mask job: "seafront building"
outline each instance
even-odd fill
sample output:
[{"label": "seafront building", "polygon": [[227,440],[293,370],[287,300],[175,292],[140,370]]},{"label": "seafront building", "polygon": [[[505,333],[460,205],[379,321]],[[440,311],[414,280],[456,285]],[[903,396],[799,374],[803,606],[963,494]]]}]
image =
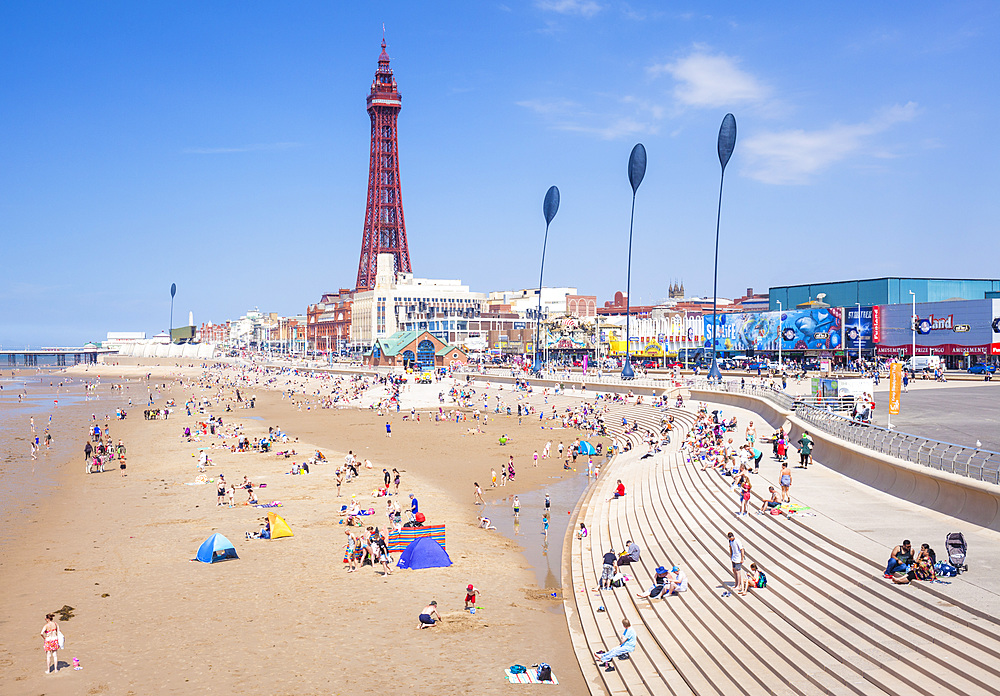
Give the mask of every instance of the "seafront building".
[{"label": "seafront building", "polygon": [[[500,305],[507,305],[522,318],[537,319],[539,310],[539,289],[534,287],[529,289],[494,291],[489,292],[489,300],[491,304]],[[551,317],[561,316],[567,312],[567,296],[577,296],[577,288],[571,287],[542,287],[541,292],[541,318],[545,320]]]},{"label": "seafront building", "polygon": [[351,348],[363,350],[371,347],[376,339],[385,338],[399,331],[428,331],[447,344],[463,344],[469,337],[469,320],[480,316],[487,306],[488,299],[486,293],[473,292],[459,280],[442,280],[415,278],[412,273],[396,273],[394,269],[395,261],[392,254],[378,254],[377,271],[371,290],[357,291],[353,294],[351,320]]}]

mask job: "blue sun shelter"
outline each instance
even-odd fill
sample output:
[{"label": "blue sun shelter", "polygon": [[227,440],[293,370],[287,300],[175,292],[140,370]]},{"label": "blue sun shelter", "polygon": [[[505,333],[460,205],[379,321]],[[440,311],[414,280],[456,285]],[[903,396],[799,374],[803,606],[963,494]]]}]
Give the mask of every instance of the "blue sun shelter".
[{"label": "blue sun shelter", "polygon": [[239,559],[233,544],[226,537],[219,533],[215,533],[204,542],[200,546],[197,553],[197,560],[206,563],[213,563],[225,560],[234,559]]},{"label": "blue sun shelter", "polygon": [[420,569],[451,566],[452,562],[446,551],[437,541],[430,537],[420,537],[411,542],[402,553],[396,567],[407,569]]},{"label": "blue sun shelter", "polygon": [[586,441],[581,441],[579,444],[579,454],[584,456],[591,455],[596,455],[596,448],[590,443]]}]

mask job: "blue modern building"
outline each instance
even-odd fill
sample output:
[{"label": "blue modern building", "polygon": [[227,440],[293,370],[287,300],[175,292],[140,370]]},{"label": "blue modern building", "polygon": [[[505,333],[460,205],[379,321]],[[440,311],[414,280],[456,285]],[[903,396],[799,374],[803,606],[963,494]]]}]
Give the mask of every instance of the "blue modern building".
[{"label": "blue modern building", "polygon": [[881,278],[773,287],[769,288],[769,308],[777,311],[779,300],[783,309],[788,310],[807,302],[817,300],[823,294],[822,302],[833,307],[850,307],[859,303],[864,306],[881,305],[910,304],[912,300],[911,291],[915,294],[915,302],[920,303],[954,300],[982,300],[990,293],[1000,292],[1000,279],[954,279],[885,277]]}]

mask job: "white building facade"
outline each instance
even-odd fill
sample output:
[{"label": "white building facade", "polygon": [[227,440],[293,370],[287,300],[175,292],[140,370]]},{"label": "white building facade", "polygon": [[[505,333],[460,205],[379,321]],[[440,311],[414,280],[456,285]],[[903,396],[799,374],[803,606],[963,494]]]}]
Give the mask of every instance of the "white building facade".
[{"label": "white building facade", "polygon": [[357,349],[368,349],[376,339],[387,337],[398,331],[428,331],[443,341],[454,345],[463,343],[468,339],[470,319],[477,318],[487,307],[487,294],[472,292],[458,280],[439,280],[416,278],[410,273],[393,274],[393,255],[380,253],[377,260],[376,285],[370,290],[358,293],[353,297],[351,328],[351,343]]},{"label": "white building facade", "polygon": [[[497,305],[510,305],[513,312],[524,318],[537,319],[539,300],[538,287],[524,290],[494,291],[489,293],[489,303]],[[566,295],[577,295],[577,288],[565,287],[558,288],[543,287],[541,291],[541,311],[543,319],[561,316],[567,312]]]}]

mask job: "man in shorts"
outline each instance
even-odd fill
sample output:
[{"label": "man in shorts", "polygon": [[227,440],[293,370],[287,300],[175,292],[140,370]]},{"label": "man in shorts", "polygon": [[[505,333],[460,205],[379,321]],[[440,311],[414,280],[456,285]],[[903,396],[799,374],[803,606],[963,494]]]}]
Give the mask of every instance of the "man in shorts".
[{"label": "man in shorts", "polygon": [[779,507],[781,503],[778,497],[778,494],[773,486],[769,486],[770,499],[763,501],[757,514],[763,514],[771,510]]},{"label": "man in shorts", "polygon": [[745,559],[745,553],[741,544],[735,537],[734,532],[729,532],[727,536],[729,544],[733,575],[734,579],[734,591],[738,591],[742,584],[741,580],[742,574],[742,566]]},{"label": "man in shorts", "polygon": [[419,627],[421,629],[434,626],[436,622],[443,621],[437,610],[437,605],[436,601],[431,601],[423,610],[421,614],[417,617],[420,623]]},{"label": "man in shorts", "polygon": [[612,579],[617,571],[618,567],[618,559],[615,551],[612,547],[603,557],[603,561],[602,572],[600,580],[600,589],[610,589]]}]

